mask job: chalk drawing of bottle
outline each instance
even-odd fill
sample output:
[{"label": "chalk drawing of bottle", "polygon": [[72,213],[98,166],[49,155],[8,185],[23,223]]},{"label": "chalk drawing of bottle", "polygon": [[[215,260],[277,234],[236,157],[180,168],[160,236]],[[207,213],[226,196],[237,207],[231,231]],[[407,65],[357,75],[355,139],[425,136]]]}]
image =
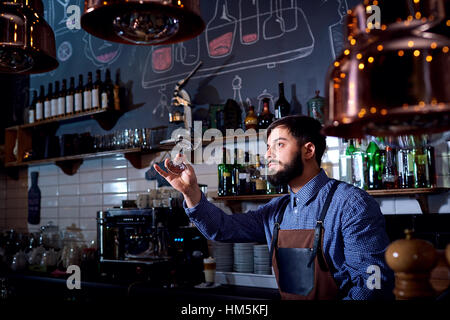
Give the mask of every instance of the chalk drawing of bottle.
[{"label": "chalk drawing of bottle", "polygon": [[264,21],[263,26],[263,31],[264,39],[267,40],[274,39],[280,37],[284,34],[285,27],[284,25],[284,21],[280,14],[279,8],[279,4],[278,0],[270,0],[270,14],[268,18]]},{"label": "chalk drawing of bottle", "polygon": [[241,44],[246,45],[250,45],[256,43],[259,39],[259,0],[240,0],[239,5],[240,36],[240,40]]},{"label": "chalk drawing of bottle", "polygon": [[280,11],[280,15],[282,18],[284,22],[284,31],[287,32],[295,31],[297,29],[298,23],[298,19],[296,7],[295,2],[295,0],[280,0],[280,4],[281,6]]},{"label": "chalk drawing of bottle", "polygon": [[344,35],[345,17],[347,13],[348,7],[346,0],[338,0],[338,7],[337,11],[340,18],[339,21],[329,26],[329,35],[332,54],[334,60],[342,51],[345,42]]},{"label": "chalk drawing of bottle", "polygon": [[152,47],[152,52],[151,56],[152,62],[152,68],[155,73],[161,73],[169,71],[172,67],[174,63],[174,49],[173,45],[168,45],[156,46]]},{"label": "chalk drawing of bottle", "polygon": [[242,78],[241,78],[237,75],[235,75],[232,81],[232,86],[234,93],[233,101],[234,100],[235,101],[239,104],[241,111],[241,116],[242,124],[240,125],[243,125],[246,115],[246,113],[243,100],[241,95],[242,83]]},{"label": "chalk drawing of bottle", "polygon": [[213,18],[208,23],[206,27],[206,38],[208,53],[211,58],[221,58],[227,56],[232,52],[237,25],[237,19],[229,14],[227,4],[227,0],[218,0]]},{"label": "chalk drawing of bottle", "polygon": [[199,60],[200,50],[200,37],[193,38],[194,39],[179,43],[176,48],[176,61],[188,66],[192,65],[197,64]]},{"label": "chalk drawing of bottle", "polygon": [[269,105],[269,109],[272,114],[275,114],[274,107],[274,96],[267,92],[267,89],[264,89],[262,93],[258,96],[258,108],[257,113],[259,114],[262,112],[263,108],[263,99],[267,98],[270,100]]}]

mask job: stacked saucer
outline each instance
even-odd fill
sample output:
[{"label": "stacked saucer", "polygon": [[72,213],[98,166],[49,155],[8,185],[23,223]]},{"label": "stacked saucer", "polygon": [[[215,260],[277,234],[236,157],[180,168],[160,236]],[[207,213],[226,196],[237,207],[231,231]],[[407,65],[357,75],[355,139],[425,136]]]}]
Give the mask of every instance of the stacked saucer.
[{"label": "stacked saucer", "polygon": [[246,273],[253,273],[253,267],[254,262],[253,257],[253,246],[257,243],[234,243],[233,248],[234,256],[233,271],[237,272]]},{"label": "stacked saucer", "polygon": [[216,271],[231,272],[233,271],[233,243],[232,243],[213,242],[213,247],[214,257],[216,261]]},{"label": "stacked saucer", "polygon": [[254,272],[256,274],[272,274],[272,269],[270,264],[269,249],[266,243],[262,245],[255,245],[253,248]]}]

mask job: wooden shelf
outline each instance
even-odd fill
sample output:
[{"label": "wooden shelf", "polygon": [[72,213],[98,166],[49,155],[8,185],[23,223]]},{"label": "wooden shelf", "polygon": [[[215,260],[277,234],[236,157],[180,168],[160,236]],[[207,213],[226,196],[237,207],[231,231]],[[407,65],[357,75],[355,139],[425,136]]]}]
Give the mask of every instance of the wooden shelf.
[{"label": "wooden shelf", "polygon": [[80,121],[91,119],[95,119],[103,129],[108,130],[112,128],[123,113],[122,111],[113,110],[107,109],[94,109],[94,110],[77,113],[71,115],[42,120],[34,123],[24,124],[16,127],[16,128],[27,129],[31,129],[46,126],[58,126],[64,124]]},{"label": "wooden shelf", "polygon": [[71,175],[75,174],[82,163],[84,159],[90,159],[104,157],[119,154],[124,154],[125,158],[137,169],[141,169],[148,166],[149,162],[143,160],[143,158],[146,154],[150,156],[162,150],[158,148],[149,149],[133,148],[127,149],[118,149],[114,150],[83,154],[61,157],[17,162],[19,161],[5,163],[5,168],[23,166],[47,164],[51,163],[60,167],[66,174]]},{"label": "wooden shelf", "polygon": [[[385,197],[404,196],[408,196],[413,198],[417,200],[424,214],[429,214],[428,195],[438,194],[448,192],[450,188],[444,188],[422,188],[400,189],[372,190],[367,190],[367,193],[374,197]],[[233,196],[219,196],[213,197],[214,200],[219,201],[223,201],[231,208],[233,212],[239,212],[241,207],[240,202],[246,201],[251,202],[266,202],[274,198],[284,195],[285,194],[274,194],[272,195],[255,195]]]}]

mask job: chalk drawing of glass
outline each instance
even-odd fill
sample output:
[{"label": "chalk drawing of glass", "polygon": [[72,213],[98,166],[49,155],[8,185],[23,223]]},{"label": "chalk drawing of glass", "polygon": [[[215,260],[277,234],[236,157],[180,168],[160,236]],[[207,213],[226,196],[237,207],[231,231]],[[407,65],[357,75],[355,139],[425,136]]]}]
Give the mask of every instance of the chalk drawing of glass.
[{"label": "chalk drawing of glass", "polygon": [[250,45],[256,43],[259,39],[259,0],[240,0],[239,4],[240,40],[241,44],[246,45]]},{"label": "chalk drawing of glass", "polygon": [[195,38],[184,42],[178,43],[176,47],[175,60],[176,61],[188,66],[197,64],[199,60],[200,52],[200,36]]},{"label": "chalk drawing of glass", "polygon": [[280,0],[280,15],[282,19],[284,22],[284,31],[287,32],[295,31],[297,29],[298,23],[298,18],[295,4],[295,0]]},{"label": "chalk drawing of glass", "polygon": [[237,25],[237,21],[235,17],[231,16],[228,11],[227,0],[217,0],[215,11],[213,18],[207,23],[205,34],[208,53],[211,58],[221,58],[227,56],[232,52]]},{"label": "chalk drawing of glass", "polygon": [[263,26],[263,34],[265,40],[269,40],[281,37],[285,31],[284,21],[280,14],[279,5],[278,0],[271,0],[270,5],[270,10],[269,17],[264,21]]},{"label": "chalk drawing of glass", "polygon": [[348,7],[346,0],[337,0],[338,4],[337,10],[339,17],[339,21],[329,26],[329,36],[332,54],[333,60],[342,52],[345,40],[344,37],[344,32],[345,18],[347,13]]},{"label": "chalk drawing of glass", "polygon": [[169,45],[156,46],[152,47],[152,53],[146,58],[148,59],[151,55],[151,63],[153,72],[158,73],[163,73],[168,71],[172,69],[174,62],[174,45],[173,44]]}]

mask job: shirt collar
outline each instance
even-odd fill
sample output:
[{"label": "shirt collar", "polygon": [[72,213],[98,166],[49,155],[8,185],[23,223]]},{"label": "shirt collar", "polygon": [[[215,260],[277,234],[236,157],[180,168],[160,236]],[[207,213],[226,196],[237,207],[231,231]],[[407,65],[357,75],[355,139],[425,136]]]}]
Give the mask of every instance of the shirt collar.
[{"label": "shirt collar", "polygon": [[296,194],[289,188],[291,208],[294,206],[294,201],[296,201],[297,206],[306,204],[310,200],[316,195],[319,191],[330,179],[326,174],[324,170],[320,169],[319,173],[305,184]]}]

